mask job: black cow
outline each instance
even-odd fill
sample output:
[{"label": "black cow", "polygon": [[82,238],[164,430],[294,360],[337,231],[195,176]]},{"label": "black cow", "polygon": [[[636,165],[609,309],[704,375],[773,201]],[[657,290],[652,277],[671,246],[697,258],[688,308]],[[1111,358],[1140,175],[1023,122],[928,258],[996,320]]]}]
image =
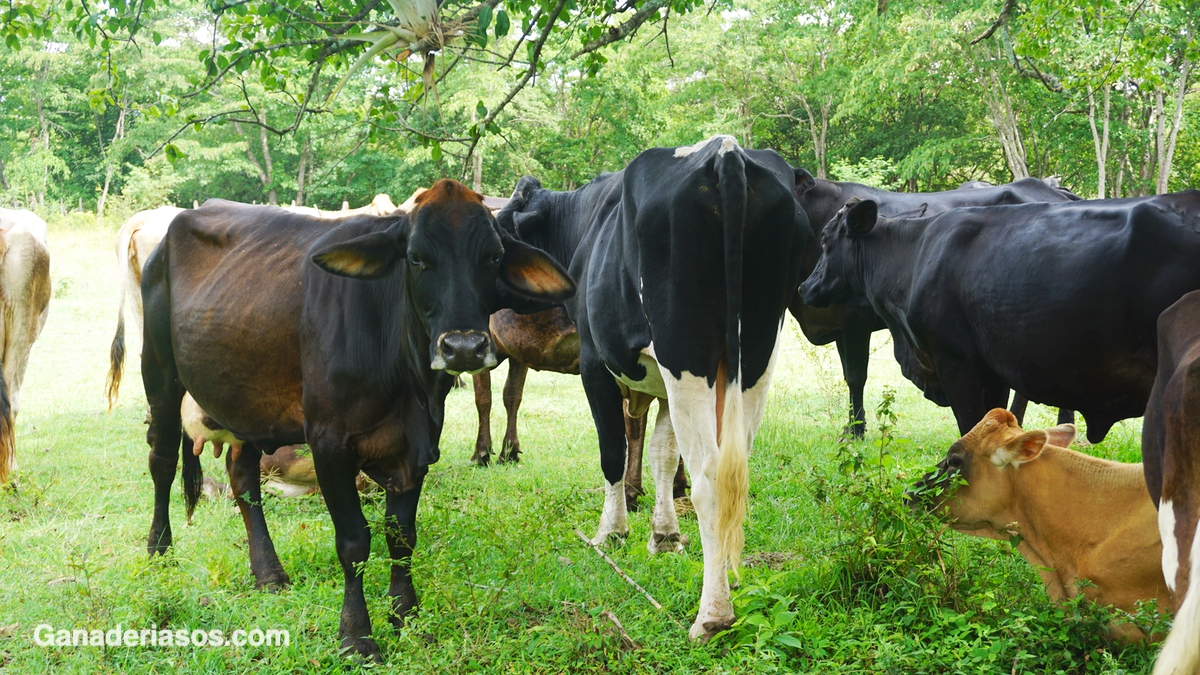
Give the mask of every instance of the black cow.
[{"label": "black cow", "polygon": [[[934,215],[957,207],[1028,203],[1077,201],[1080,197],[1039,179],[1030,178],[995,187],[977,180],[956,190],[931,193],[895,193],[855,183],[814,179],[805,171],[799,200],[814,228],[823,228],[851,198],[868,199],[878,203],[880,214],[887,217]],[[851,399],[851,432],[860,437],[864,429],[865,416],[863,393],[867,377],[871,333],[887,326],[868,305],[838,304],[822,308],[805,305],[798,292],[788,308],[812,344],[822,345],[836,342]],[[820,242],[814,237],[805,256],[804,276],[808,276],[816,266],[821,253]],[[912,358],[898,352],[897,357],[903,362]]]},{"label": "black cow", "polygon": [[885,320],[893,335],[904,373],[934,401],[953,408],[961,433],[967,433],[988,410],[1003,406],[1010,388],[1032,400],[1080,411],[1088,421],[1088,440],[1099,443],[1116,421],[1142,415],[1154,380],[1156,365],[1155,322],[1160,312],[1189,291],[1200,287],[1200,191],[1145,198],[962,208],[927,218],[880,219],[874,200],[853,200],[825,227],[821,262],[802,287],[805,302],[818,306],[865,301]]},{"label": "black cow", "polygon": [[1162,565],[1165,580],[1173,594],[1174,624],[1156,663],[1155,673],[1190,675],[1200,671],[1200,290],[1185,295],[1161,314],[1158,320],[1158,372],[1145,414],[1142,441],[1143,466],[1148,490],[1158,507],[1158,524],[1163,546]]},{"label": "black cow", "polygon": [[[260,455],[281,446],[307,442],[311,447],[320,488],[333,521],[345,586],[339,633],[343,646],[377,660],[358,567],[369,558],[370,535],[354,483],[360,468],[387,490],[387,542],[391,557],[392,622],[399,625],[417,602],[408,566],[416,536],[415,514],[424,476],[438,456],[444,401],[455,373],[477,371],[495,363],[487,322],[489,314],[505,305],[529,311],[571,296],[575,286],[563,270],[543,253],[501,234],[479,195],[452,181],[442,181],[418,198],[414,212],[386,217],[359,215],[337,223],[267,207],[215,201],[179,215],[147,264],[142,286],[145,309],[143,377],[152,417],[148,438],[156,508],[147,547],[152,555],[165,552],[172,542],[167,508],[180,445],[180,402],[186,389],[214,421],[246,443],[236,461],[227,456],[231,484],[248,531],[251,565],[258,587],[279,587],[288,584],[263,519],[259,485]],[[200,489],[199,459],[185,451],[183,472],[189,512]]]},{"label": "black cow", "polygon": [[570,270],[581,291],[565,305],[580,334],[580,371],[599,437],[601,464],[608,488],[596,542],[629,532],[623,483],[626,455],[623,398],[633,416],[642,416],[655,398],[660,404],[649,452],[657,493],[649,551],[673,551],[682,549],[671,489],[677,465],[676,441],[693,480],[692,497],[700,527],[704,559],[704,582],[699,613],[689,635],[704,639],[734,621],[726,572],[739,559],[748,480],[747,451],[761,418],[783,314],[800,281],[801,257],[812,232],[794,197],[797,173],[772,150],[742,150],[731,136],[719,136],[689,147],[651,149],[640,154],[621,172],[603,175],[578,190],[559,194],[544,189],[534,177],[521,178],[511,201],[497,216],[502,228],[547,251]]}]

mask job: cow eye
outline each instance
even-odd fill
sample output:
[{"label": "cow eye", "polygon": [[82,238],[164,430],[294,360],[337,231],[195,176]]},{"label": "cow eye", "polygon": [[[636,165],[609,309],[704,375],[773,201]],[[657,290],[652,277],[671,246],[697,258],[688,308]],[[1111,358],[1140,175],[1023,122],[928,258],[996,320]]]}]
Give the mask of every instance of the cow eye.
[{"label": "cow eye", "polygon": [[961,456],[957,455],[949,455],[947,462],[948,467],[952,469],[957,469],[961,468],[963,464],[963,460]]},{"label": "cow eye", "polygon": [[420,268],[424,267],[423,263],[418,255],[414,253],[409,253],[408,258],[409,262],[413,267]]},{"label": "cow eye", "polygon": [[499,266],[501,263],[503,255],[503,250],[494,254],[489,262],[493,266]]}]

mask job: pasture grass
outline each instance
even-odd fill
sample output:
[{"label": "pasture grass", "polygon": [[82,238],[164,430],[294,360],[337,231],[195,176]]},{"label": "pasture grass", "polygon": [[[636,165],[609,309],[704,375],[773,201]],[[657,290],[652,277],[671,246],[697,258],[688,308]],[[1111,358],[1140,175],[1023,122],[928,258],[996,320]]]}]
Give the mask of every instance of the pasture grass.
[{"label": "pasture grass", "polygon": [[[397,634],[386,623],[387,566],[383,536],[375,536],[365,582],[372,619],[386,662],[376,672],[599,673],[1016,673],[1149,672],[1155,647],[1109,645],[1101,637],[1106,613],[1080,602],[1062,608],[1050,602],[1034,571],[1005,543],[965,537],[907,512],[900,491],[939,459],[957,435],[951,413],[926,401],[899,374],[885,334],[876,334],[868,399],[871,416],[867,441],[843,445],[844,393],[834,349],[808,345],[789,318],[765,418],[751,457],[751,492],[746,533],[746,561],[735,596],[740,619],[734,629],[709,645],[691,644],[685,636],[698,605],[702,566],[694,514],[680,520],[690,545],[684,554],[648,556],[649,508],[631,515],[631,537],[608,547],[608,554],[665,607],[659,613],[572,532],[595,533],[603,498],[595,434],[577,377],[531,373],[521,417],[523,457],[519,465],[470,466],[476,420],[470,388],[451,392],[441,455],[425,483],[413,570],[421,600],[419,615]],[[117,281],[110,230],[58,224],[50,230],[54,295],[47,325],[32,354],[18,418],[19,489],[0,494],[0,669],[16,673],[319,672],[363,669],[337,655],[336,640],[342,585],[330,521],[319,495],[288,500],[267,497],[266,512],[277,550],[294,586],[276,595],[253,590],[242,521],[231,503],[202,501],[190,526],[185,526],[180,489],[171,502],[176,547],[163,559],[147,560],[145,545],[153,505],[135,335],[119,407],[107,415],[102,393],[116,315]],[[39,623],[61,628],[288,629],[291,644],[284,648],[39,648],[32,637]],[[1092,454],[1131,462],[1139,457],[1140,421],[1122,422]],[[364,511],[381,535],[383,498],[367,496]],[[1027,427],[1053,425],[1053,410],[1031,405]],[[617,616],[634,645],[623,641],[603,612]],[[498,440],[504,426],[498,395],[492,422]],[[205,471],[220,478],[221,464],[206,455]]]}]

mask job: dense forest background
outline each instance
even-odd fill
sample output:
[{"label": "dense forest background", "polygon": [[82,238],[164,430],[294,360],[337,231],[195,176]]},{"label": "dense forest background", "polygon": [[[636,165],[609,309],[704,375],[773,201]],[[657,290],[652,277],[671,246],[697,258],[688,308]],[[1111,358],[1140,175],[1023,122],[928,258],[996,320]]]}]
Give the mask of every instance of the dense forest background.
[{"label": "dense forest background", "polygon": [[[188,206],[211,197],[336,208],[363,204],[382,191],[398,201],[440,177],[453,177],[506,197],[522,174],[537,174],[548,187],[570,189],[623,165],[644,148],[692,143],[715,133],[732,133],[746,147],[771,148],[815,175],[910,191],[947,189],[975,179],[999,183],[1027,176],[1059,176],[1063,185],[1086,197],[1117,197],[1178,190],[1200,184],[1200,77],[1194,65],[1200,54],[1200,14],[1192,0],[1062,2],[1046,0],[717,0],[713,5],[694,2],[485,2],[461,49],[452,42],[430,52],[384,57],[366,53],[369,37],[324,62],[288,45],[296,29],[285,23],[311,5],[290,1],[173,0],[170,4],[37,0],[0,9],[0,204],[113,222],[136,210],[168,203]],[[595,51],[578,49],[635,10],[649,18]]]}]

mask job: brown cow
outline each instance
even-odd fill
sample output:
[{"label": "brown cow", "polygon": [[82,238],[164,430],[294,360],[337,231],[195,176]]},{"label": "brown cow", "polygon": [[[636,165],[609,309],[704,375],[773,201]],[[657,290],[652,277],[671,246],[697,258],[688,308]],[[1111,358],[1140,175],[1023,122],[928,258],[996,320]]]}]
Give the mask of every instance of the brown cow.
[{"label": "brown cow", "polygon": [[[520,446],[517,428],[517,415],[522,399],[526,376],[530,369],[579,375],[579,339],[576,329],[563,308],[553,308],[538,313],[522,315],[510,310],[503,310],[492,315],[489,324],[499,360],[509,359],[509,369],[503,392],[503,401],[508,416],[499,462],[519,461]],[[637,498],[644,493],[642,485],[642,463],[647,417],[644,413],[638,418],[625,414],[625,422],[628,453],[625,486],[628,509],[637,510]],[[490,415],[492,403],[490,369],[473,375],[475,400],[479,417],[479,425],[475,450],[471,460],[479,466],[488,466],[492,449]],[[685,497],[688,484],[681,459],[678,466],[673,487],[673,498]]]},{"label": "brown cow", "polygon": [[[1052,600],[1063,601],[1083,594],[1092,601],[1134,612],[1138,601],[1156,599],[1161,612],[1167,609],[1171,598],[1158,565],[1162,547],[1155,524],[1154,506],[1147,491],[1140,464],[1125,464],[1096,458],[1068,449],[1077,432],[1073,424],[1024,432],[1009,411],[999,408],[991,410],[973,429],[952,445],[945,459],[915,487],[916,494],[950,520],[955,530],[976,536],[1004,540],[1020,539],[1016,549],[1038,572]],[[1145,636],[1133,624],[1114,620],[1109,632],[1115,639],[1136,640]],[[1095,584],[1080,588],[1081,578]]]},{"label": "brown cow", "polygon": [[1163,543],[1161,562],[1163,575],[1173,592],[1175,621],[1155,666],[1154,675],[1193,675],[1200,671],[1200,537],[1197,532],[1200,515],[1200,290],[1185,295],[1158,317],[1158,370],[1144,418],[1142,444],[1146,483],[1150,494],[1158,506],[1158,527]]}]

